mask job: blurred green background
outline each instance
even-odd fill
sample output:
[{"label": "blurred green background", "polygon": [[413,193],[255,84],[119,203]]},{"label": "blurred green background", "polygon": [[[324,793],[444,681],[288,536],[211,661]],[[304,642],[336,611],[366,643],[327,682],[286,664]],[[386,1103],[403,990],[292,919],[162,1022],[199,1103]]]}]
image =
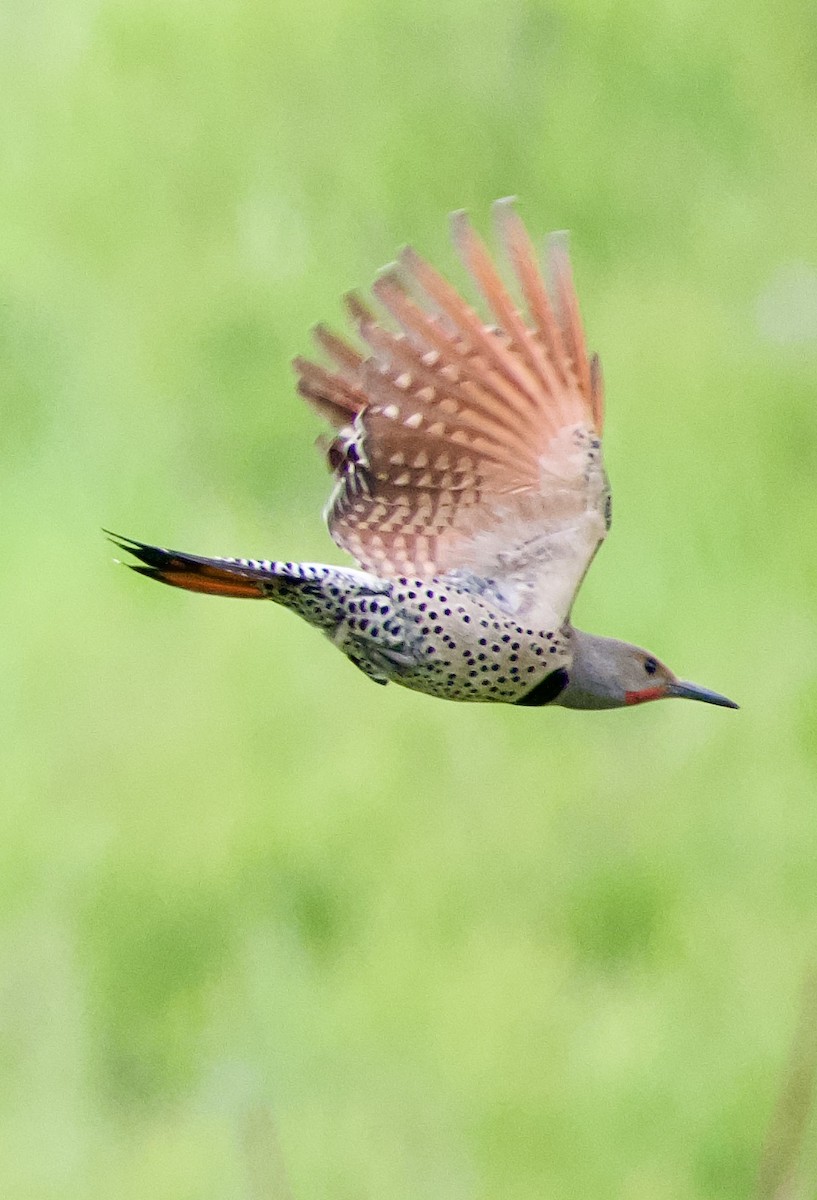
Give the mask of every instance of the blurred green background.
[{"label": "blurred green background", "polygon": [[[257,0],[5,0],[0,17],[0,365],[2,548],[0,891],[0,1196],[15,1198],[350,1200],[747,1197],[794,1030],[801,978],[817,952],[817,383],[817,22],[811,4],[537,2],[341,1],[299,5]],[[615,494],[614,534],[591,572],[575,613],[579,625],[646,644],[684,675],[739,699],[739,714],[681,702],[597,715],[447,704],[372,684],[290,613],[154,588],[113,565],[99,526],[191,551],[341,561],[319,519],[330,481],[312,447],[319,425],[294,395],[289,363],[317,319],[339,321],[341,292],[367,283],[407,240],[456,277],[445,214],[465,206],[487,232],[489,202],[512,192],[534,232],[569,227],[590,343],[602,353],[608,388],[607,460]]]}]

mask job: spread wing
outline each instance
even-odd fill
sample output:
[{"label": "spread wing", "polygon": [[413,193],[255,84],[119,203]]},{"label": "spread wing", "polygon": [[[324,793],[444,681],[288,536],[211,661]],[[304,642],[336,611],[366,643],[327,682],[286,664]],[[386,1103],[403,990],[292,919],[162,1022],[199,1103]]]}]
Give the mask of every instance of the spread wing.
[{"label": "spread wing", "polygon": [[485,247],[462,213],[453,215],[453,241],[493,316],[488,326],[447,281],[410,249],[373,284],[373,294],[392,319],[383,321],[355,295],[347,299],[348,309],[368,352],[365,356],[321,325],[314,331],[318,343],[334,364],[330,370],[304,359],[295,359],[299,391],[338,431],[327,452],[336,481],[326,512],[330,535],[366,569],[384,576],[426,576],[465,572],[488,581],[513,609],[545,628],[563,623],[594,554],[609,527],[609,493],[601,456],[603,390],[598,358],[588,356],[565,243],[557,234],[549,243],[550,289],[545,286],[528,233],[508,200],[494,206],[498,231],[528,313],[523,318]]}]

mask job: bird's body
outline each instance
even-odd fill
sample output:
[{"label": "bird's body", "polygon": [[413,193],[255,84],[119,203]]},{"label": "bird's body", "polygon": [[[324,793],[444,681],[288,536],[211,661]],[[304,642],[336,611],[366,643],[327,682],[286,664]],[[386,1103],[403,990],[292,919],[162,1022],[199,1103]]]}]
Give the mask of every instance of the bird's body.
[{"label": "bird's body", "polygon": [[[254,596],[274,600],[322,631],[361,671],[380,684],[393,682],[436,697],[466,701],[490,700],[520,703],[549,679],[570,659],[571,628],[537,629],[525,625],[487,582],[468,575],[387,579],[362,571],[318,564],[253,560],[201,559],[202,567],[235,573],[243,588],[251,580]],[[174,557],[189,570],[197,564],[195,556],[180,556],[138,543],[121,543],[125,549],[156,564],[144,569],[172,571]],[[199,576],[201,587],[180,583],[192,590],[213,591],[206,576]]]},{"label": "bird's body", "polygon": [[199,558],[124,539],[118,543],[143,563],[136,570],[166,583],[196,591],[275,600],[319,628],[370,678],[448,699],[604,709],[676,694],[735,707],[718,694],[681,682],[650,654],[628,644],[583,633],[569,623],[573,598],[610,524],[610,494],[601,454],[603,399],[598,359],[588,356],[564,242],[550,244],[551,288],[544,286],[527,233],[509,203],[501,201],[496,210],[503,240],[530,317],[524,322],[483,245],[460,213],[454,217],[455,242],[496,319],[487,326],[446,281],[410,250],[376,282],[373,293],[398,325],[394,332],[354,295],[347,307],[371,353],[367,356],[319,325],[316,340],[333,361],[332,370],[296,358],[300,392],[337,431],[326,452],[336,483],[326,513],[331,534],[363,569],[251,560]]}]

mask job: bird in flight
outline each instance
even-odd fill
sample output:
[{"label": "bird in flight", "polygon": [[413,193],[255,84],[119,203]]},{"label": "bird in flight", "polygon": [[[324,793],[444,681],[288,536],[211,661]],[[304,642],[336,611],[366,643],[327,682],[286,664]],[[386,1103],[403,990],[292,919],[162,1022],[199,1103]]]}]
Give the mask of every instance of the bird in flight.
[{"label": "bird in flight", "polygon": [[359,567],[195,556],[112,535],[116,544],[139,560],[132,568],[155,580],[190,591],[278,602],[320,629],[370,678],[451,700],[606,710],[674,696],[736,709],[728,698],[680,679],[650,652],[618,640],[582,632],[569,621],[575,595],[611,523],[610,493],[602,459],[603,385],[598,358],[587,351],[566,245],[558,234],[549,239],[546,284],[531,239],[509,199],[495,204],[497,232],[527,315],[510,295],[488,250],[462,212],[452,216],[453,242],[490,312],[488,324],[434,268],[408,248],[371,288],[383,316],[354,293],[345,302],[365,353],[321,324],[313,333],[329,367],[301,357],[294,360],[300,394],[335,431],[324,449],[335,481],[325,514],[332,539],[355,559]]}]

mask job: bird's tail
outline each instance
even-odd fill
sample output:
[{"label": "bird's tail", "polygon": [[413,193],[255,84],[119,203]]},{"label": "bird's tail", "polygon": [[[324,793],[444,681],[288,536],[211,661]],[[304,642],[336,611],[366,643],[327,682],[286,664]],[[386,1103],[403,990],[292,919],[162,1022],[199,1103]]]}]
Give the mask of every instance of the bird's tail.
[{"label": "bird's tail", "polygon": [[280,599],[281,576],[286,575],[285,564],[260,561],[202,557],[157,547],[104,531],[118,547],[135,557],[141,565],[131,563],[125,564],[135,571],[165,584],[196,592],[241,598]]}]

